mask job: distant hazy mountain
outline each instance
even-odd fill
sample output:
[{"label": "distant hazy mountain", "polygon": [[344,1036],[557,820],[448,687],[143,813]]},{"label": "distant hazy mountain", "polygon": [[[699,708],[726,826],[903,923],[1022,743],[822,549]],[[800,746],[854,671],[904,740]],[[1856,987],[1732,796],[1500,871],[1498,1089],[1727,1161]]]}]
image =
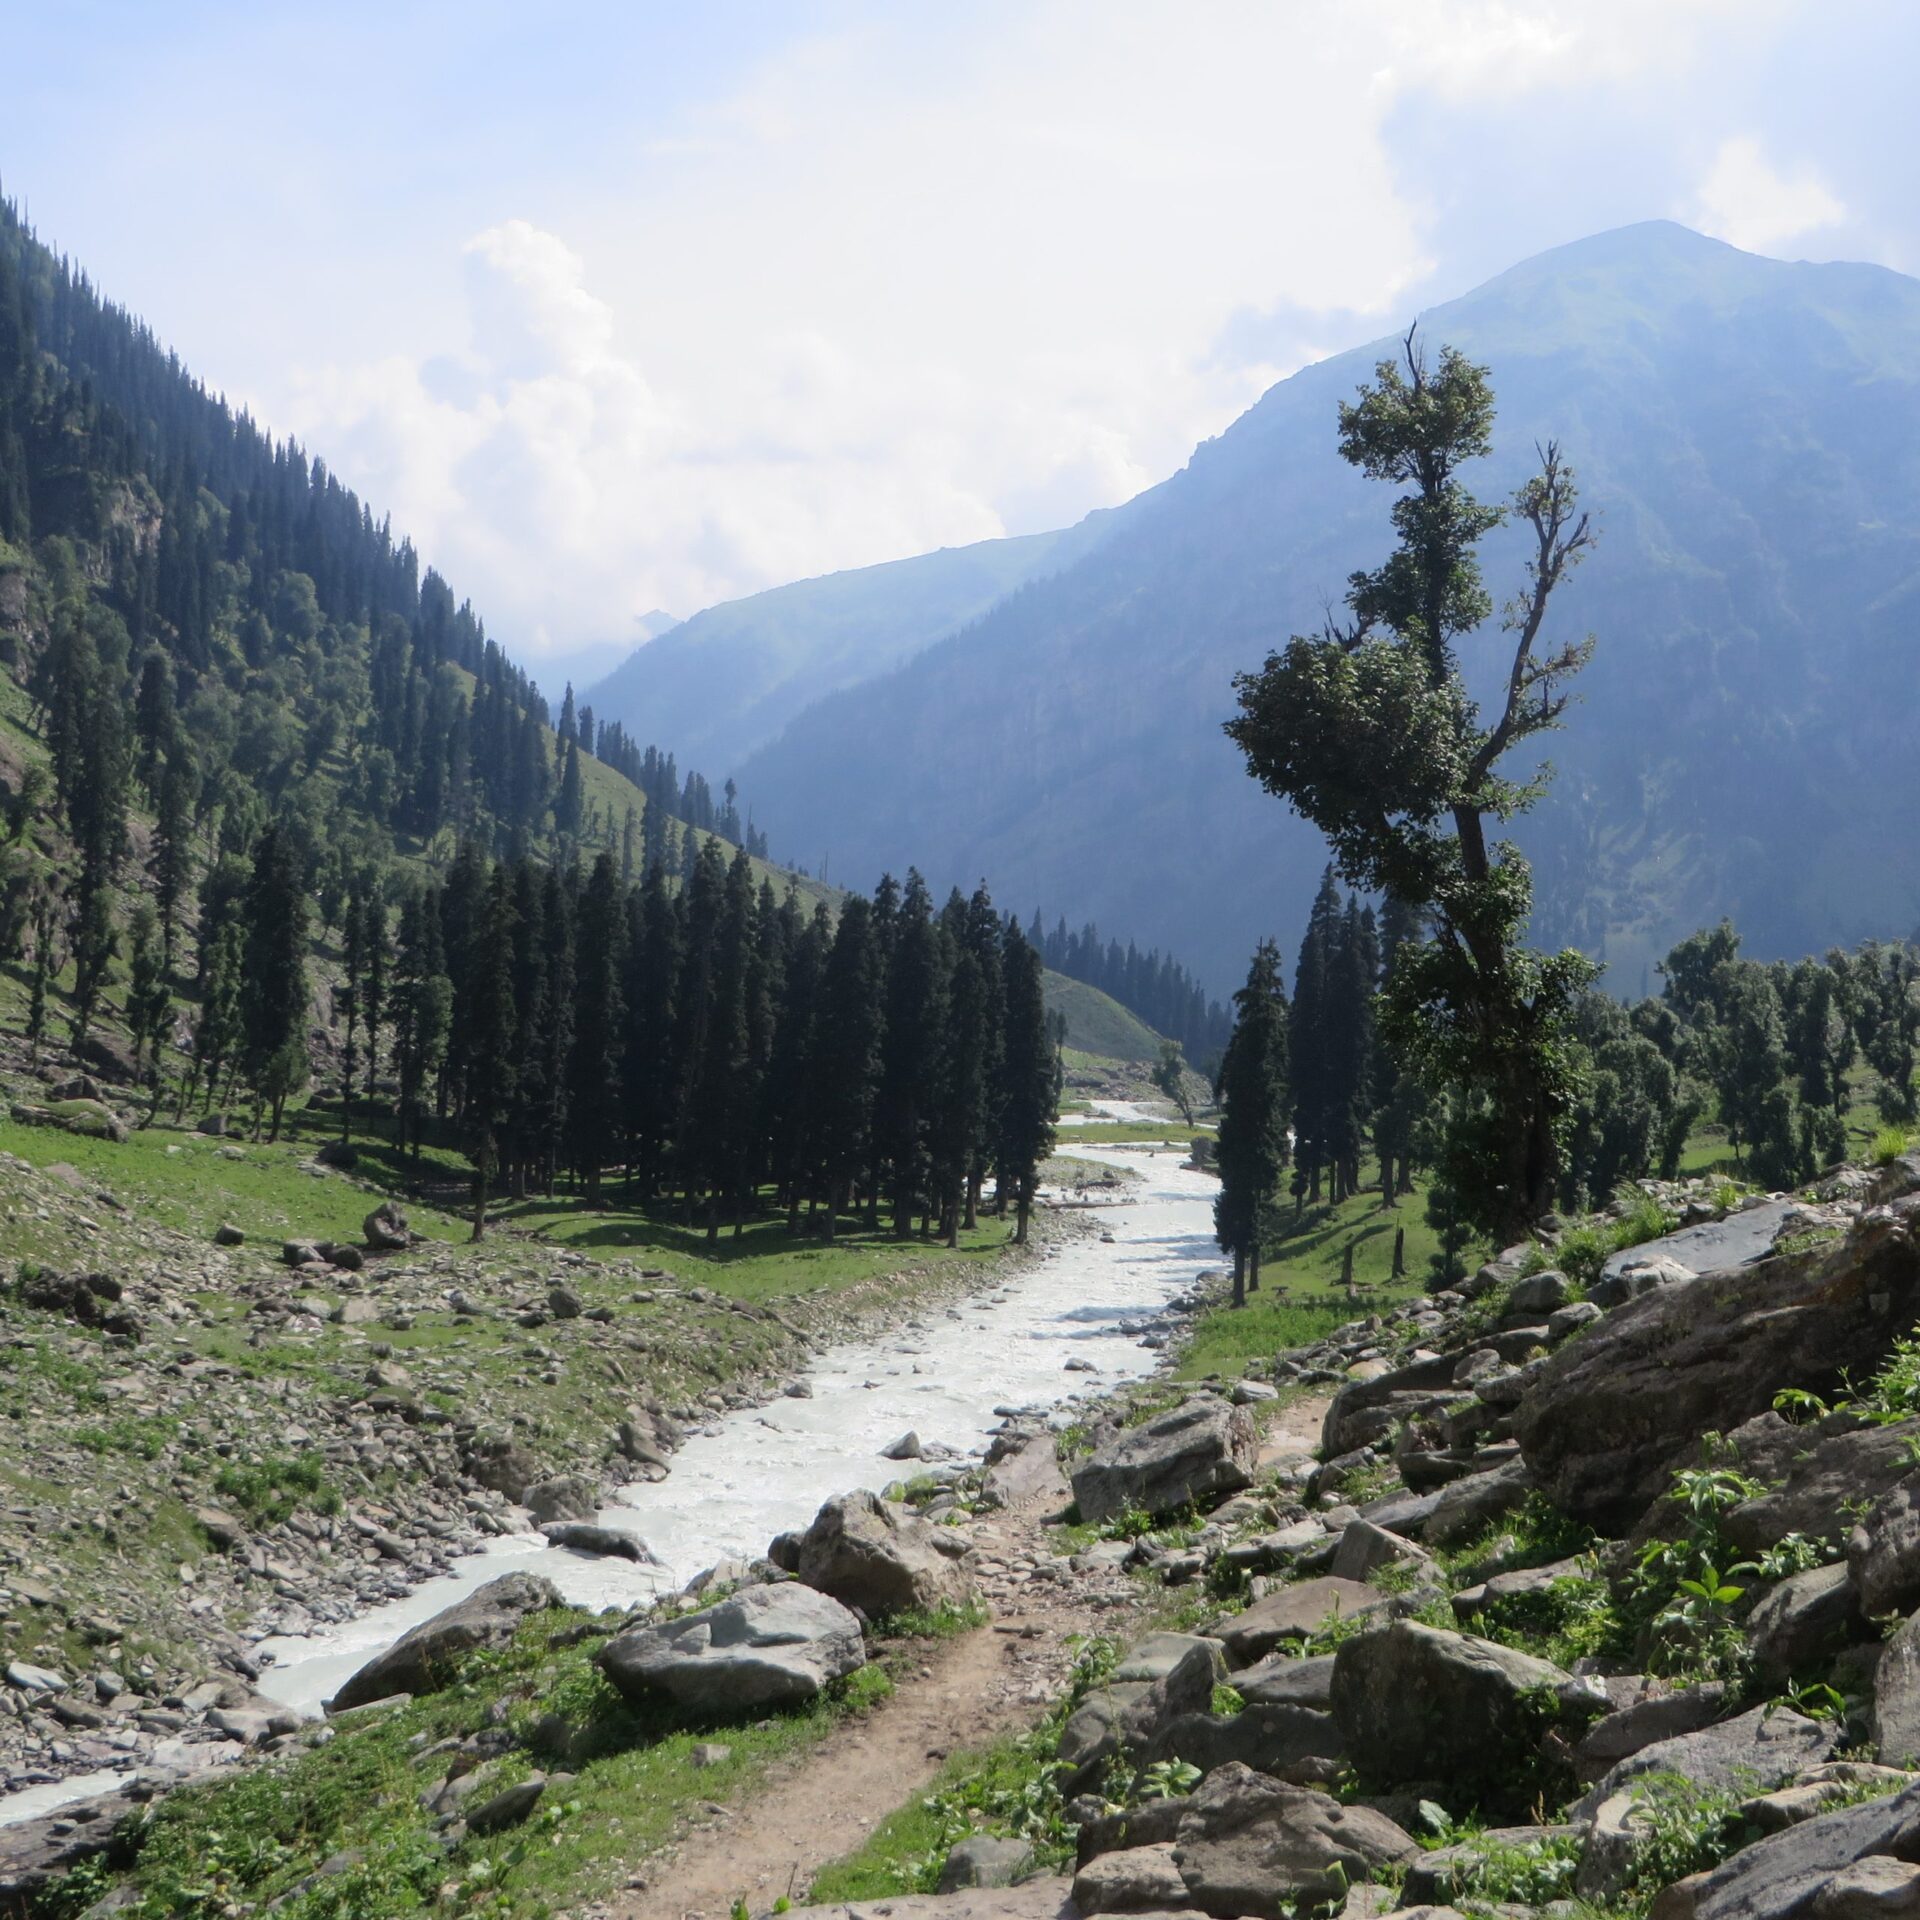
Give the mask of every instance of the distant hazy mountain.
[{"label": "distant hazy mountain", "polygon": [[967,625],[1024,584],[1076,561],[1101,545],[1121,516],[1100,511],[1069,530],[991,541],[795,583],[702,611],[639,649],[584,694],[599,718],[623,722],[631,736],[672,750],[681,760],[724,775],[773,738],[812,701],[895,667]]},{"label": "distant hazy mountain", "polygon": [[[1778,264],[1665,222],[1586,239],[1529,261],[1423,319],[1429,343],[1454,342],[1490,363],[1500,403],[1496,456],[1467,478],[1482,496],[1501,497],[1524,475],[1536,439],[1560,438],[1602,523],[1602,544],[1566,592],[1557,625],[1600,639],[1568,731],[1551,743],[1562,772],[1552,800],[1519,829],[1538,869],[1541,934],[1586,943],[1630,992],[1678,934],[1731,913],[1757,953],[1790,953],[1920,925],[1920,281],[1870,266]],[[1219,726],[1232,707],[1231,677],[1339,602],[1348,572],[1388,551],[1390,490],[1357,477],[1335,454],[1335,411],[1392,341],[1314,365],[1277,386],[1176,476],[1119,511],[1111,538],[895,669],[816,704],[739,770],[743,786],[789,851],[830,849],[834,876],[852,885],[916,859],[937,887],[987,873],[1005,905],[1097,920],[1182,954],[1217,988],[1234,984],[1258,935],[1296,938],[1324,852],[1316,836],[1253,786]],[[1487,543],[1496,592],[1518,581],[1519,545],[1510,532]],[[1490,671],[1501,637],[1490,630],[1474,665]]]}]

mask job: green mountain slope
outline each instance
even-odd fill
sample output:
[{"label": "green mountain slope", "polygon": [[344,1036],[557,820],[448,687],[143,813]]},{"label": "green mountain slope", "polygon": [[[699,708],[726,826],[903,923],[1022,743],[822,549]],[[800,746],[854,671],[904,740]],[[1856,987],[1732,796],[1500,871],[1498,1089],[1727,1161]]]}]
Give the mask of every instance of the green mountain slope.
[{"label": "green mountain slope", "polygon": [[1132,1013],[1099,989],[1050,971],[1043,976],[1047,1012],[1066,1016],[1066,1045],[1078,1051],[1122,1062],[1149,1063],[1158,1058],[1161,1039]]},{"label": "green mountain slope", "polygon": [[[1920,678],[1911,671],[1920,601],[1920,282],[1869,266],[1785,264],[1748,255],[1668,223],[1649,223],[1560,248],[1423,317],[1429,342],[1452,341],[1490,363],[1500,403],[1495,455],[1469,484],[1497,498],[1522,478],[1536,439],[1560,438],[1601,521],[1602,544],[1565,593],[1557,624],[1601,642],[1555,756],[1562,773],[1551,800],[1519,829],[1537,868],[1540,933],[1579,941],[1609,960],[1615,985],[1638,991],[1651,960],[1688,929],[1731,913],[1758,956],[1910,931],[1919,919]],[[853,883],[912,849],[936,884],[986,870],[1005,899],[1038,898],[1191,956],[1216,992],[1230,986],[1258,936],[1295,933],[1325,853],[1316,836],[1255,789],[1222,734],[1234,675],[1338,603],[1349,572],[1390,547],[1389,491],[1360,479],[1336,457],[1335,408],[1394,343],[1385,341],[1308,368],[1279,385],[1172,479],[1130,504],[1113,539],[892,673],[818,703],[740,772],[756,801],[801,846],[831,848],[835,874]],[[1491,583],[1510,592],[1522,554],[1511,530],[1487,543]],[[1481,642],[1474,670],[1494,670],[1498,629]]]}]

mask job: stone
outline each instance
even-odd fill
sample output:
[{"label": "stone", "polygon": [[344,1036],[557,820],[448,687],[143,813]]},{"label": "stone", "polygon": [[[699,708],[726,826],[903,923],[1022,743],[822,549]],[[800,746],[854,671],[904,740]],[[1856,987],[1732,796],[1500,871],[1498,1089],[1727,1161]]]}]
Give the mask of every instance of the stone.
[{"label": "stone", "polygon": [[281,1260],[290,1267],[298,1267],[321,1262],[322,1257],[318,1245],[309,1241],[290,1239],[282,1243]]},{"label": "stone", "polygon": [[953,1845],[937,1881],[937,1892],[948,1895],[962,1890],[1009,1887],[1034,1870],[1036,1860],[1030,1843],[988,1835],[973,1835]]},{"label": "stone", "polygon": [[522,1501],[539,1526],[556,1521],[592,1521],[599,1508],[599,1487],[596,1478],[585,1474],[571,1473],[552,1476],[525,1487]]},{"label": "stone", "polygon": [[347,1272],[358,1272],[364,1268],[364,1257],[359,1248],[345,1244],[329,1244],[324,1250],[326,1259],[337,1269]]},{"label": "stone", "polygon": [[677,1619],[618,1635],[601,1649],[595,1660],[616,1688],[632,1700],[663,1693],[685,1709],[726,1714],[805,1702],[866,1663],[859,1621],[834,1598],[797,1582],[748,1587],[718,1604]]},{"label": "stone", "polygon": [[873,1619],[900,1612],[963,1604],[971,1597],[972,1583],[963,1567],[945,1549],[959,1540],[926,1522],[911,1517],[863,1489],[827,1500],[798,1542],[794,1571],[802,1582]]},{"label": "stone", "polygon": [[1765,1832],[1775,1832],[1821,1815],[1839,1804],[1873,1797],[1873,1789],[1884,1796],[1897,1793],[1917,1778],[1912,1771],[1858,1762],[1832,1762],[1799,1777],[1794,1784],[1741,1803],[1741,1819]]},{"label": "stone", "polygon": [[9,1685],[29,1693],[57,1693],[64,1689],[66,1682],[65,1677],[57,1671],[21,1660],[8,1661],[5,1670],[5,1679]]},{"label": "stone", "polygon": [[1550,1342],[1557,1344],[1602,1318],[1603,1310],[1589,1299],[1572,1302],[1550,1314],[1547,1323]]},{"label": "stone", "polygon": [[1495,1643],[1402,1619],[1347,1641],[1337,1651],[1331,1694],[1332,1712],[1358,1772],[1384,1786],[1420,1786],[1439,1782],[1490,1810],[1523,1811],[1533,1793],[1542,1741],[1547,1734],[1592,1711],[1590,1699],[1558,1666]]},{"label": "stone", "polygon": [[548,1311],[556,1321],[577,1319],[581,1315],[583,1308],[581,1297],[571,1288],[557,1284],[549,1289],[547,1296]]},{"label": "stone", "polygon": [[[1069,1881],[1048,1875],[1008,1889],[970,1889],[947,1895],[905,1896],[894,1895],[795,1910],[795,1920],[1074,1920],[1075,1909],[1070,1899]],[[1176,1920],[1171,1914],[1136,1915],[1134,1920]],[[1183,1910],[1180,1920],[1191,1920],[1191,1910]]]},{"label": "stone", "polygon": [[390,1199],[376,1207],[363,1220],[363,1240],[369,1249],[378,1252],[404,1251],[414,1243],[405,1213]]},{"label": "stone", "polygon": [[1216,1399],[1197,1397],[1111,1439],[1071,1473],[1072,1490],[1083,1520],[1095,1525],[1132,1509],[1158,1515],[1239,1491],[1252,1484],[1258,1457],[1258,1436],[1248,1412]]},{"label": "stone", "polygon": [[1423,1543],[1441,1547],[1467,1540],[1518,1506],[1531,1489],[1532,1479],[1525,1462],[1517,1460],[1455,1481],[1443,1488],[1421,1531]]},{"label": "stone", "polygon": [[246,1236],[242,1229],[228,1222],[222,1222],[216,1227],[213,1237],[215,1244],[222,1247],[234,1247],[244,1244]]},{"label": "stone", "polygon": [[641,1564],[660,1565],[659,1560],[642,1538],[626,1529],[579,1521],[558,1521],[545,1524],[541,1531],[554,1546],[586,1554],[624,1558]]},{"label": "stone", "polygon": [[1657,1290],[1687,1285],[1698,1277],[1697,1270],[1679,1261],[1659,1255],[1650,1256],[1635,1250],[1636,1257],[1629,1256],[1629,1263],[1605,1271],[1589,1288],[1587,1299],[1605,1312]]},{"label": "stone", "polygon": [[117,1831],[133,1816],[139,1815],[146,1795],[126,1790],[64,1805],[39,1818],[0,1826],[0,1912],[28,1914],[43,1910],[39,1903],[67,1873],[108,1849]]},{"label": "stone", "polygon": [[1389,1605],[1388,1597],[1372,1587],[1327,1576],[1282,1586],[1240,1614],[1223,1620],[1217,1630],[1230,1666],[1237,1669],[1255,1664],[1285,1644],[1307,1641],[1331,1623],[1381,1612]]},{"label": "stone", "polygon": [[1175,1847],[1171,1843],[1132,1847],[1100,1855],[1077,1870],[1072,1889],[1074,1907],[1080,1915],[1127,1914],[1184,1909],[1188,1904],[1187,1885],[1175,1860]]},{"label": "stone", "polygon": [[1613,1766],[1576,1804],[1572,1818],[1587,1820],[1604,1801],[1646,1773],[1678,1773],[1702,1789],[1752,1794],[1776,1787],[1829,1758],[1837,1738],[1836,1728],[1782,1708],[1761,1707],[1696,1731],[1651,1743]]},{"label": "stone", "polygon": [[1457,1620],[1468,1626],[1482,1611],[1496,1609],[1536,1594],[1546,1594],[1563,1579],[1589,1577],[1578,1558],[1534,1568],[1518,1569],[1495,1575],[1485,1581],[1457,1591],[1451,1596],[1451,1606]]},{"label": "stone", "polygon": [[244,1523],[237,1517],[223,1510],[207,1506],[193,1509],[193,1519],[212,1544],[224,1550],[229,1550],[246,1538],[247,1530]]},{"label": "stone", "polygon": [[1195,1635],[1150,1635],[1131,1664],[1124,1663],[1108,1684],[1092,1691],[1068,1719],[1061,1733],[1058,1752],[1068,1796],[1093,1783],[1115,1753],[1139,1754],[1171,1721],[1206,1710],[1223,1668],[1218,1644]]},{"label": "stone", "polygon": [[357,1148],[347,1141],[331,1141],[320,1144],[312,1157],[319,1166],[350,1172],[357,1166],[359,1156]]},{"label": "stone", "polygon": [[1581,1338],[1542,1360],[1515,1414],[1514,1429],[1538,1486],[1562,1512],[1603,1532],[1624,1533],[1668,1489],[1674,1465],[1696,1456],[1701,1432],[1727,1430],[1772,1407],[1783,1388],[1829,1393],[1842,1377],[1869,1378],[1898,1337],[1920,1320],[1920,1243],[1897,1218],[1869,1213],[1844,1241],[1705,1276],[1685,1288],[1656,1291],[1619,1308]]},{"label": "stone", "polygon": [[1882,1761],[1900,1766],[1920,1760],[1920,1613],[1914,1614],[1898,1628],[1883,1648],[1874,1673],[1874,1696],[1870,1723],[1873,1740]]},{"label": "stone", "polygon": [[[1684,1880],[1661,1895],[1653,1910],[1656,1920],[1803,1920],[1811,1920],[1817,1905],[1840,1878],[1866,1860],[1883,1859],[1912,1864],[1920,1861],[1920,1784],[1893,1796],[1840,1809],[1759,1839],[1709,1871]],[[1848,1920],[1876,1910],[1868,1906],[1845,1907]],[[1842,1913],[1821,1911],[1821,1920],[1842,1920]]]},{"label": "stone", "polygon": [[1574,1750],[1575,1774],[1583,1783],[1592,1784],[1629,1757],[1655,1744],[1698,1731],[1718,1719],[1726,1703],[1726,1687],[1713,1682],[1660,1693],[1638,1700],[1600,1718],[1583,1735]]},{"label": "stone", "polygon": [[1332,1676],[1336,1657],[1327,1655],[1303,1658],[1283,1651],[1270,1656],[1253,1667],[1234,1676],[1233,1684],[1248,1703],[1297,1706],[1322,1711],[1330,1709]]},{"label": "stone", "polygon": [[352,1675],[327,1705],[331,1714],[402,1692],[417,1695],[435,1692],[449,1684],[459,1659],[471,1651],[505,1645],[529,1615],[560,1604],[561,1595],[549,1580],[529,1573],[515,1572],[499,1577],[408,1632]]},{"label": "stone", "polygon": [[1344,1741],[1331,1714],[1296,1705],[1255,1703],[1232,1715],[1192,1712],[1179,1715],[1161,1725],[1139,1753],[1144,1767],[1169,1760],[1186,1762],[1206,1774],[1235,1761],[1262,1774],[1298,1785],[1326,1786],[1338,1777],[1345,1753]]},{"label": "stone", "polygon": [[528,1779],[495,1794],[463,1816],[468,1830],[472,1834],[489,1834],[519,1824],[531,1814],[543,1796],[547,1783],[544,1776],[536,1774]]},{"label": "stone", "polygon": [[1871,1855],[1837,1872],[1816,1892],[1810,1909],[1814,1920],[1896,1920],[1920,1914],[1920,1866],[1885,1855]]},{"label": "stone", "polygon": [[1329,1569],[1332,1577],[1358,1582],[1366,1581],[1369,1575],[1380,1568],[1400,1565],[1431,1566],[1430,1557],[1409,1541],[1363,1518],[1353,1522],[1342,1532],[1336,1545]]},{"label": "stone", "polygon": [[923,1457],[922,1444],[916,1431],[909,1430],[879,1450],[879,1457],[893,1461],[917,1460]]},{"label": "stone", "polygon": [[1859,1597],[1846,1564],[1812,1569],[1781,1580],[1755,1607],[1745,1627],[1759,1673],[1766,1679],[1783,1682],[1812,1670],[1867,1628]]},{"label": "stone", "polygon": [[1420,1852],[1415,1842],[1387,1817],[1363,1806],[1347,1806],[1317,1791],[1267,1779],[1241,1764],[1228,1764],[1207,1777],[1186,1803],[1172,1851],[1191,1904],[1208,1915],[1257,1917],[1268,1920],[1342,1897],[1352,1883],[1368,1880],[1382,1867],[1409,1863]]},{"label": "stone", "polygon": [[[1847,1560],[1864,1611],[1873,1616],[1909,1612],[1920,1605],[1920,1480],[1908,1479],[1880,1494],[1864,1519],[1850,1530],[1846,1545]],[[1871,1498],[1880,1490],[1859,1484],[1852,1494]],[[1849,1497],[1844,1489],[1836,1497],[1828,1515],[1837,1514],[1841,1497]],[[1920,1422],[1901,1425],[1920,1430]]]},{"label": "stone", "polygon": [[464,1450],[462,1463],[466,1473],[480,1485],[501,1494],[517,1504],[522,1503],[529,1487],[539,1479],[539,1468],[533,1456],[511,1436],[499,1433],[484,1433],[475,1437]]},{"label": "stone", "polygon": [[[1727,1536],[1743,1553],[1758,1554],[1796,1531],[1813,1539],[1839,1535],[1844,1502],[1878,1502],[1914,1473],[1913,1445],[1920,1437],[1920,1421],[1908,1420],[1884,1426],[1864,1425],[1848,1414],[1831,1415],[1811,1426],[1793,1426],[1770,1412],[1729,1435],[1741,1452],[1743,1469],[1768,1483],[1766,1491],[1730,1510],[1723,1522]],[[1892,1507],[1866,1524],[1875,1531],[1897,1524],[1896,1511]],[[1899,1596],[1890,1594],[1868,1610],[1880,1613],[1900,1607]],[[1913,1528],[1908,1552],[1920,1547],[1920,1528]],[[1911,1604],[1920,1604],[1920,1589]]]},{"label": "stone", "polygon": [[1575,1298],[1574,1286],[1565,1274],[1554,1270],[1548,1270],[1521,1278],[1515,1283],[1508,1296],[1507,1307],[1509,1314],[1533,1316],[1549,1315],[1573,1302]]},{"label": "stone", "polygon": [[698,1770],[707,1770],[725,1763],[732,1758],[732,1746],[716,1742],[704,1741],[694,1744],[689,1751],[689,1763]]}]

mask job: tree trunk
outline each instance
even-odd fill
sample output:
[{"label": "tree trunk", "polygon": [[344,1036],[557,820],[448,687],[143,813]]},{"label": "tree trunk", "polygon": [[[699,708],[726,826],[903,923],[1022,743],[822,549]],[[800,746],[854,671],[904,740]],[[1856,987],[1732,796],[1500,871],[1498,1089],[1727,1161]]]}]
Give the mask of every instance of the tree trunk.
[{"label": "tree trunk", "polygon": [[1261,1265],[1261,1250],[1257,1237],[1249,1250],[1248,1265],[1248,1292],[1258,1291],[1260,1285]]},{"label": "tree trunk", "polygon": [[1353,1269],[1354,1244],[1350,1240],[1343,1249],[1342,1270],[1342,1286],[1349,1300],[1353,1297],[1355,1287]]},{"label": "tree trunk", "polygon": [[1396,1228],[1392,1264],[1392,1278],[1397,1279],[1403,1278],[1405,1274],[1405,1227],[1401,1226]]},{"label": "tree trunk", "polygon": [[1246,1261],[1244,1249],[1236,1247],[1233,1254],[1233,1281],[1232,1304],[1233,1308],[1243,1308],[1246,1303],[1246,1292],[1245,1279]]}]

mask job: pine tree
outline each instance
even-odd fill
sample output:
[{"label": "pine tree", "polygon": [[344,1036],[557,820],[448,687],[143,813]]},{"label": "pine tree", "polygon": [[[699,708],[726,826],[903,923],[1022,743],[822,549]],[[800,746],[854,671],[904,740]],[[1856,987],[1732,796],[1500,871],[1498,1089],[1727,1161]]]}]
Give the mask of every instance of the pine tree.
[{"label": "pine tree", "polygon": [[161,1050],[171,1006],[164,953],[159,936],[157,918],[151,905],[143,899],[135,909],[131,925],[131,956],[125,1020],[133,1043],[136,1072],[157,1086],[160,1078]]},{"label": "pine tree", "polygon": [[926,1191],[928,1168],[926,1108],[929,1095],[940,1079],[946,1022],[945,964],[925,883],[917,871],[911,871],[896,912],[888,978],[876,1121],[877,1145],[890,1186],[896,1238],[908,1237],[917,1200]]},{"label": "pine tree", "polygon": [[394,1058],[399,1087],[398,1140],[418,1161],[430,1089],[443,1073],[451,1028],[453,988],[445,967],[437,901],[430,892],[411,894],[402,906],[395,963],[394,1004]]},{"label": "pine tree", "polygon": [[620,1073],[623,1033],[621,988],[625,918],[612,856],[604,851],[596,858],[580,896],[574,929],[574,994],[572,1054],[566,1089],[571,1163],[583,1177],[589,1205],[600,1205],[602,1168],[617,1155],[617,1136],[621,1107]]},{"label": "pine tree", "polygon": [[228,916],[218,926],[210,942],[203,941],[204,978],[199,1016],[195,1027],[193,1066],[181,1094],[181,1111],[193,1098],[197,1085],[202,1088],[207,1109],[220,1103],[222,1077],[236,1061],[245,1041],[243,978],[245,966],[245,931],[238,917]]},{"label": "pine tree", "polygon": [[1006,999],[1002,1105],[997,1159],[1003,1206],[1010,1195],[1016,1208],[1015,1244],[1025,1244],[1040,1167],[1052,1149],[1058,1092],[1055,1051],[1048,1041],[1040,956],[1015,925],[1008,925],[1003,959]]},{"label": "pine tree", "polygon": [[349,888],[343,910],[342,956],[343,980],[334,995],[335,1012],[343,1018],[344,1032],[341,1060],[341,1137],[344,1145],[351,1142],[351,1111],[358,1057],[358,1024],[361,1008],[361,984],[365,969],[365,897],[363,888],[357,883]]},{"label": "pine tree", "polygon": [[271,1139],[277,1139],[287,1098],[305,1083],[310,1067],[307,1042],[308,989],[305,962],[308,935],[307,910],[296,853],[289,835],[277,825],[268,828],[257,845],[244,902],[245,954],[242,995],[245,1072],[254,1091],[254,1136],[258,1138],[263,1106],[271,1106]]},{"label": "pine tree", "polygon": [[642,1197],[650,1201],[658,1192],[677,1112],[675,1069],[681,929],[660,863],[650,862],[630,920],[634,935],[629,942],[625,1001],[626,1027],[622,1074],[624,1114],[633,1174]]},{"label": "pine tree", "polygon": [[1244,1306],[1247,1289],[1259,1286],[1263,1216],[1278,1184],[1286,1152],[1289,1021],[1278,948],[1270,939],[1257,946],[1244,987],[1233,997],[1237,1016],[1224,1053],[1215,1092],[1221,1111],[1216,1155],[1221,1185],[1215,1204],[1216,1239],[1234,1261],[1234,1306]]},{"label": "pine tree", "polygon": [[500,1139],[511,1120],[516,1093],[515,1054],[516,1028],[512,972],[514,921],[510,878],[503,867],[491,875],[476,922],[470,979],[471,1003],[465,1025],[466,1055],[462,1080],[465,1092],[464,1123],[474,1175],[473,1241],[484,1238],[487,1204],[499,1163]]},{"label": "pine tree", "polygon": [[1324,870],[1299,951],[1290,1019],[1290,1059],[1295,1145],[1294,1195],[1301,1205],[1320,1203],[1322,1176],[1330,1161],[1335,1124],[1336,1082],[1334,1023],[1337,1017],[1335,980],[1341,909],[1332,867]]},{"label": "pine tree", "polygon": [[199,779],[190,750],[177,738],[168,753],[160,784],[155,826],[153,864],[156,903],[166,966],[172,969],[179,908],[191,881],[193,816],[199,793]]},{"label": "pine tree", "polygon": [[852,1209],[857,1181],[873,1159],[870,1142],[880,1043],[879,991],[883,984],[876,955],[870,903],[856,894],[843,904],[823,976],[816,1058],[818,1168],[824,1191],[826,1235],[833,1236],[837,1214]]}]

